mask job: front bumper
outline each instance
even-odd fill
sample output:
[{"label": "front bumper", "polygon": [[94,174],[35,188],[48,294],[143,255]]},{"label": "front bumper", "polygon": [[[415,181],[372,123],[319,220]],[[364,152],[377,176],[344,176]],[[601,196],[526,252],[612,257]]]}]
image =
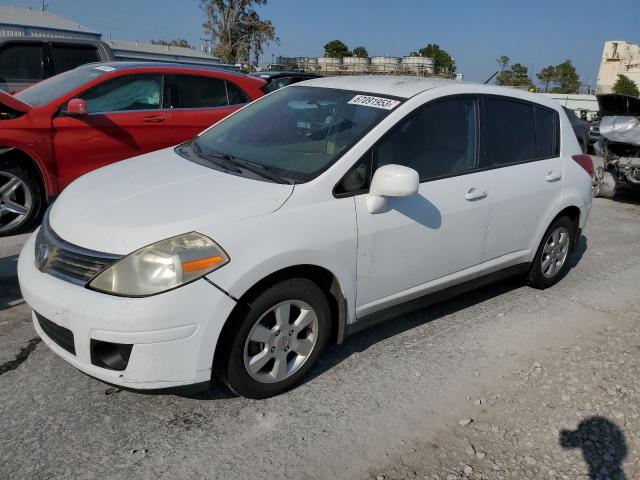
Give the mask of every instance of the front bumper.
[{"label": "front bumper", "polygon": [[[83,372],[111,384],[134,389],[157,389],[189,385],[209,381],[215,349],[221,330],[236,302],[203,279],[166,293],[144,298],[130,298],[107,295],[72,284],[41,272],[34,265],[34,247],[36,231],[24,245],[18,264],[18,276],[23,297],[34,311],[33,317],[35,330],[52,351]],[[122,372],[101,367],[91,362],[91,339],[99,341],[133,345],[126,368]],[[42,330],[35,312],[55,324],[72,331],[75,354],[62,347]]]}]

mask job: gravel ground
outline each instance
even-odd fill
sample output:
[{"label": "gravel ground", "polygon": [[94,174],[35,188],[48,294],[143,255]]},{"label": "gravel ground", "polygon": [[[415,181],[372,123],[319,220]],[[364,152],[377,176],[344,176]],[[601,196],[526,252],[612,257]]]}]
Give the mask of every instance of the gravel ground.
[{"label": "gravel ground", "polygon": [[139,394],[111,388],[76,371],[38,342],[15,285],[15,255],[24,238],[0,239],[0,478],[203,478],[238,479],[263,477],[359,479],[376,478],[587,478],[592,467],[592,478],[614,478],[624,470],[628,478],[640,478],[638,374],[640,347],[638,284],[640,277],[640,202],[629,198],[616,201],[596,200],[589,224],[572,260],[573,267],[565,279],[551,290],[535,291],[512,279],[418,312],[398,318],[350,338],[344,345],[331,347],[304,384],[291,392],[261,402],[238,398],[216,387],[203,394],[188,396]]}]

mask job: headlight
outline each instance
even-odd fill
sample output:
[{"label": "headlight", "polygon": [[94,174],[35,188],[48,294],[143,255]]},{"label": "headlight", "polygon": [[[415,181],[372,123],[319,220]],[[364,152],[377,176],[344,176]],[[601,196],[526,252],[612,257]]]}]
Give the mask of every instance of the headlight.
[{"label": "headlight", "polygon": [[123,258],[96,276],[89,284],[89,288],[106,293],[125,296],[149,296],[173,289],[202,277],[228,263],[229,258],[222,248],[206,236],[195,232],[191,232],[164,240],[140,249]]}]

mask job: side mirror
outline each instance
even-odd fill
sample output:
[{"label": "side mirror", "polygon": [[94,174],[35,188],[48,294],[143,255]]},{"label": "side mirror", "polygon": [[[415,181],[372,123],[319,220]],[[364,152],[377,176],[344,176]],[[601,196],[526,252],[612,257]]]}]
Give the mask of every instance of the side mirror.
[{"label": "side mirror", "polygon": [[367,207],[370,213],[374,214],[386,211],[388,202],[388,197],[405,197],[413,195],[417,193],[419,188],[419,175],[417,171],[408,167],[395,164],[390,164],[378,168],[375,173],[371,182],[370,192],[366,199]]},{"label": "side mirror", "polygon": [[67,107],[66,114],[72,116],[79,116],[88,114],[89,112],[87,104],[85,100],[78,98],[74,98],[69,101]]}]

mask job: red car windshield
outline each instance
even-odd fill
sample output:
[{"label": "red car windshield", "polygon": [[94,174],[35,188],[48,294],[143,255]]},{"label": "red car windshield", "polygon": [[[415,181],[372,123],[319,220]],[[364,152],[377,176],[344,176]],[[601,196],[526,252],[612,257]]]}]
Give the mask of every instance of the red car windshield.
[{"label": "red car windshield", "polygon": [[22,101],[34,106],[40,106],[45,105],[73,90],[99,77],[115,70],[115,68],[106,65],[90,64],[65,72],[42,81],[16,94],[15,97]]}]

